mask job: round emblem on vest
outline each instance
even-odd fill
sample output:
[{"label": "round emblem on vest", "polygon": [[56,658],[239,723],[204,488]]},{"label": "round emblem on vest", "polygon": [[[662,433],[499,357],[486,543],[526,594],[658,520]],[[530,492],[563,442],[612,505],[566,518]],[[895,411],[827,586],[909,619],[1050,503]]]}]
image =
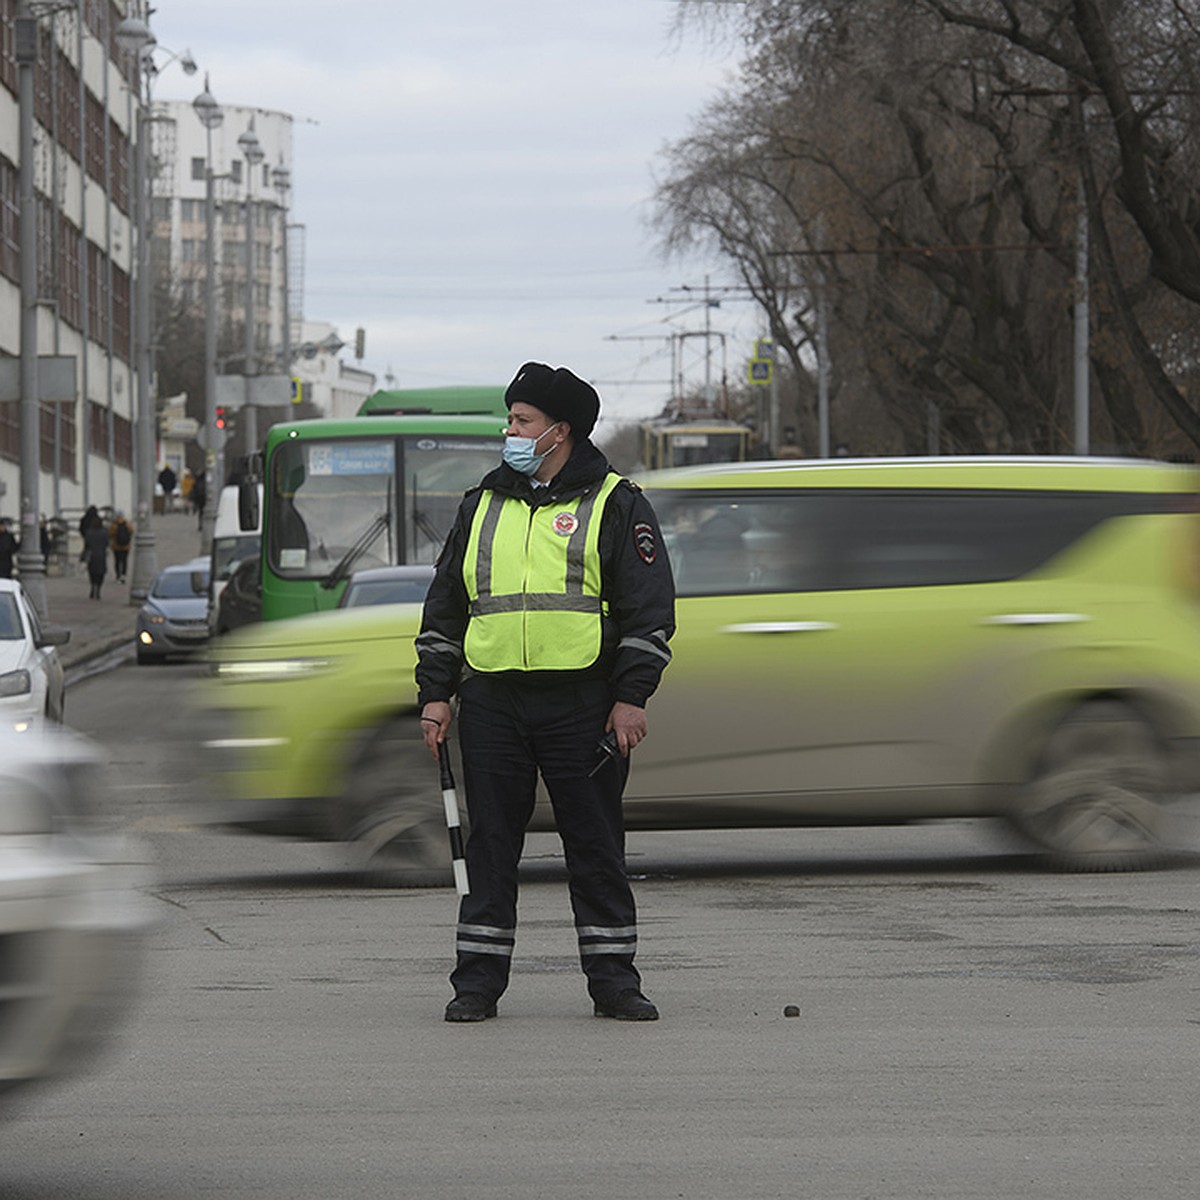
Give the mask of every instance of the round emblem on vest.
[{"label": "round emblem on vest", "polygon": [[576,531],[579,525],[579,521],[573,513],[564,511],[557,514],[554,519],[554,530],[558,534],[567,538]]}]

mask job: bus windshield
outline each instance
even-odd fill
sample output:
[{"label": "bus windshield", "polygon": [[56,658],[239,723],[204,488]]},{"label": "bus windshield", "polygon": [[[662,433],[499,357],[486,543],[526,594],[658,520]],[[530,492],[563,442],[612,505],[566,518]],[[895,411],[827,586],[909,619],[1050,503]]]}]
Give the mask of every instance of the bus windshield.
[{"label": "bus windshield", "polygon": [[397,436],[294,440],[281,443],[270,460],[267,535],[268,568],[283,579],[319,579],[330,588],[356,570],[387,565],[434,562],[447,536],[462,494],[498,462],[502,439],[409,434]]},{"label": "bus windshield", "polygon": [[463,494],[499,463],[503,439],[458,439],[447,437],[405,438],[403,449],[404,504],[406,509],[404,563],[434,563],[451,528]]},{"label": "bus windshield", "polygon": [[690,465],[744,460],[745,436],[743,430],[731,431],[711,431],[696,433],[680,432],[669,438],[664,457],[669,457],[669,461],[663,464],[675,467]]},{"label": "bus windshield", "polygon": [[712,463],[742,461],[746,459],[750,431],[748,427],[729,422],[695,422],[667,425],[651,422],[643,425],[643,466],[648,469],[659,469]]}]

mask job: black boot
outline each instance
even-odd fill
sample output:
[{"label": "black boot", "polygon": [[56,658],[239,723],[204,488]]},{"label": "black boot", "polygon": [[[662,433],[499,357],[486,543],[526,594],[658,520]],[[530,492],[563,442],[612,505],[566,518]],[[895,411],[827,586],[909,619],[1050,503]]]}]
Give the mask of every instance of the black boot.
[{"label": "black boot", "polygon": [[594,1012],[597,1017],[605,1017],[625,1021],[652,1021],[660,1019],[656,1006],[636,989],[626,989],[611,997],[602,1000],[597,998],[594,1003]]},{"label": "black boot", "polygon": [[496,1002],[484,996],[470,993],[454,997],[445,1008],[445,1020],[452,1023],[479,1022],[497,1015]]}]

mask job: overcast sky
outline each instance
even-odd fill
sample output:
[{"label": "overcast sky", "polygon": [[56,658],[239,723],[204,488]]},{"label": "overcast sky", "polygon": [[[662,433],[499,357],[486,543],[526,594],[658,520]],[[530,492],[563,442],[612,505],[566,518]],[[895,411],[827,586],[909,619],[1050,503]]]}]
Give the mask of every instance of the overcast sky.
[{"label": "overcast sky", "polygon": [[[292,219],[306,226],[305,316],[332,322],[351,345],[356,326],[366,328],[366,368],[402,387],[506,383],[527,358],[566,365],[598,384],[610,421],[650,416],[670,394],[670,331],[704,329],[704,308],[680,312],[693,296],[675,289],[729,281],[716,261],[663,262],[649,227],[650,201],[664,143],[678,137],[736,67],[736,46],[672,34],[674,0],[321,0],[158,0],[151,24],[164,51],[191,50],[220,102],[287,111],[295,116]],[[758,329],[746,303],[727,304],[708,313],[712,330],[726,333],[729,374],[738,375]],[[192,99],[199,81],[171,65],[159,75],[158,98]],[[685,371],[691,382],[704,382],[703,339],[688,339]],[[719,347],[713,338],[713,373],[719,374]]]}]

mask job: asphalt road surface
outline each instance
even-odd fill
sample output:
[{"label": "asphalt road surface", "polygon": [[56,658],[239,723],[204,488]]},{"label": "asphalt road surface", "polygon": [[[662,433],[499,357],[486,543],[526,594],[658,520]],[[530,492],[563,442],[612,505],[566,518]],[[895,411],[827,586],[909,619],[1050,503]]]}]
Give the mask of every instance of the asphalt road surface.
[{"label": "asphalt road surface", "polygon": [[972,824],[894,829],[636,835],[629,844],[641,914],[640,966],[664,1019],[640,1026],[593,1019],[577,964],[563,873],[553,837],[530,838],[513,981],[496,1020],[469,1027],[443,1023],[456,903],[451,889],[408,892],[365,887],[336,850],[198,830],[189,803],[200,786],[167,733],[194,666],[126,667],[76,685],[67,708],[71,721],[110,749],[113,805],[156,855],[161,922],[150,945],[141,997],[121,1044],[86,1079],[32,1095],[4,1119],[0,1196],[22,1200],[195,1200],[199,1197],[556,1200],[771,1197],[1119,1200],[1194,1196],[1200,1167],[1200,938],[1196,866],[1138,875],[1060,876],[1006,852]]}]

